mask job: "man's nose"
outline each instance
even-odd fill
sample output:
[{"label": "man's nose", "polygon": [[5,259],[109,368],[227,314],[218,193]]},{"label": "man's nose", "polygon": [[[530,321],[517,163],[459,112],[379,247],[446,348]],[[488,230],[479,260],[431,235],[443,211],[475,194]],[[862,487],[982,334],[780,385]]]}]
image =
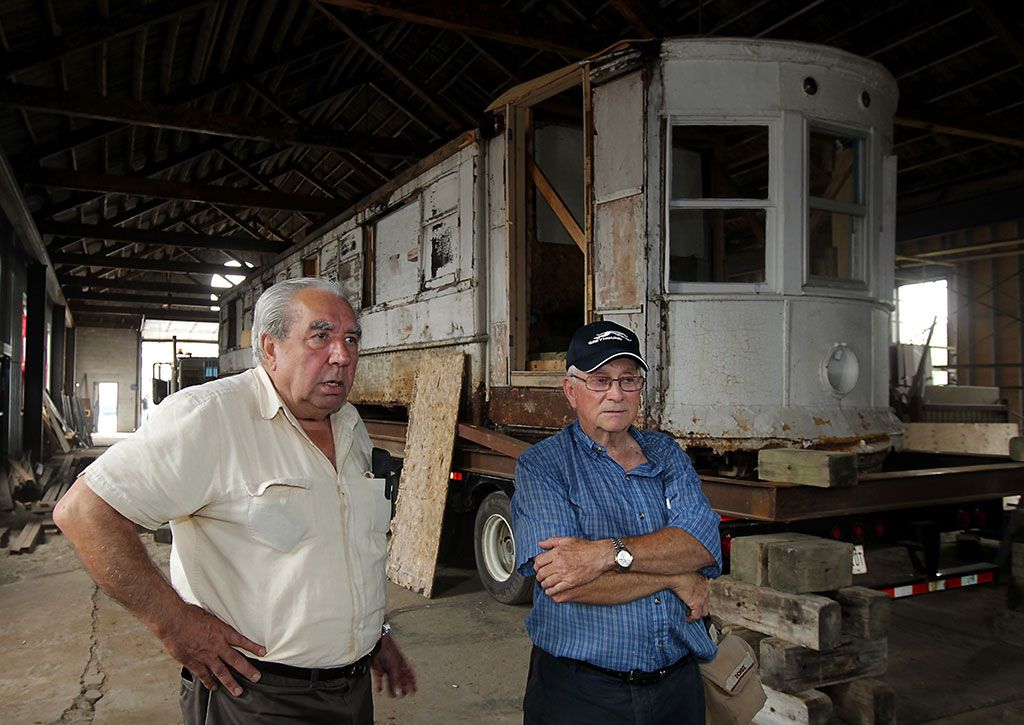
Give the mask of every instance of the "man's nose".
[{"label": "man's nose", "polygon": [[343,340],[338,340],[332,343],[330,350],[329,363],[339,365],[346,365],[351,361],[351,355]]},{"label": "man's nose", "polygon": [[614,379],[605,395],[612,400],[619,400],[624,398],[624,393],[619,383],[618,379]]}]

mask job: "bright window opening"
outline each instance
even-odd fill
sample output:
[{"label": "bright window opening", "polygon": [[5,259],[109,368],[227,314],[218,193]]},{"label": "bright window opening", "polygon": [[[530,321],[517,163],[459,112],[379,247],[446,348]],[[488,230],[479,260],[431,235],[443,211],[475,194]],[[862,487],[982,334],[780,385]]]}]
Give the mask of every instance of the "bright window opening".
[{"label": "bright window opening", "polygon": [[[946,369],[936,369],[947,365],[949,353],[947,332],[948,312],[947,281],[943,280],[903,285],[897,289],[897,322],[896,329],[897,341],[903,344],[924,345],[928,342],[931,362],[933,368],[931,384],[936,385],[947,385],[950,379]],[[929,343],[928,336],[934,322],[934,330]]]}]

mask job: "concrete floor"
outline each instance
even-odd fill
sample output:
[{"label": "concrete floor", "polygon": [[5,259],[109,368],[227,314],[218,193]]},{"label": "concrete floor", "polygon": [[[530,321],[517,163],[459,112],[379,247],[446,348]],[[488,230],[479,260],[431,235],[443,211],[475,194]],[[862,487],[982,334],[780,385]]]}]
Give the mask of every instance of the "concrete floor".
[{"label": "concrete floor", "polygon": [[[30,555],[12,556],[0,552],[0,699],[4,704],[0,721],[11,724],[85,722],[107,725],[179,723],[176,686],[178,666],[168,658],[144,628],[92,585],[63,537],[53,535]],[[521,723],[520,703],[530,644],[521,624],[528,608],[499,606],[486,595],[472,570],[444,569],[433,601],[394,586],[389,587],[389,614],[397,638],[419,671],[421,691],[413,697],[397,700],[381,697],[376,702],[377,722],[432,723]],[[959,725],[1002,722],[1004,709],[1024,706],[1024,649],[993,641],[991,634],[993,612],[1006,601],[1005,587],[984,586],[893,601],[889,670],[884,679],[897,690],[899,722]],[[165,566],[169,547],[149,543],[154,558]]]}]

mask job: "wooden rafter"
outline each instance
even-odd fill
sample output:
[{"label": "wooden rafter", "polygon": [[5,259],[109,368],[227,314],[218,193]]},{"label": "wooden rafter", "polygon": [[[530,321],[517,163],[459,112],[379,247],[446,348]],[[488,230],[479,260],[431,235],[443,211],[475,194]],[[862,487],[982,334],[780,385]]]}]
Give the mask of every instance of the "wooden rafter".
[{"label": "wooden rafter", "polygon": [[172,295],[168,294],[152,295],[69,290],[66,294],[67,299],[72,300],[97,301],[165,305],[184,307],[195,307],[208,308],[213,304],[208,295],[204,298],[200,297],[188,297],[177,294]]},{"label": "wooden rafter", "polygon": [[207,285],[163,282],[148,280],[125,278],[104,278],[93,276],[86,277],[62,273],[56,277],[64,289],[73,288],[104,289],[151,291],[185,294],[222,294],[225,290]]},{"label": "wooden rafter", "polygon": [[176,247],[187,247],[273,254],[281,253],[287,246],[276,242],[218,236],[192,234],[154,229],[135,229],[105,225],[96,225],[62,222],[45,221],[38,224],[41,234],[67,237],[72,236],[82,239],[93,239]]},{"label": "wooden rafter", "polygon": [[345,9],[382,15],[400,20],[483,37],[503,43],[582,57],[600,49],[604,44],[584,27],[569,25],[548,19],[539,22],[522,14],[491,3],[487,4],[464,0],[323,0],[321,2]]},{"label": "wooden rafter", "polygon": [[348,132],[343,134],[328,128],[297,127],[293,124],[278,124],[238,115],[208,113],[189,108],[141,102],[126,98],[105,98],[98,95],[21,85],[15,86],[0,86],[0,106],[12,107],[143,126],[294,145],[304,145],[390,157],[405,158],[423,156],[428,150],[421,145]]},{"label": "wooden rafter", "polygon": [[177,321],[219,322],[219,312],[196,310],[178,310],[155,307],[139,306],[125,307],[82,304],[75,304],[70,306],[75,315],[110,315],[143,316],[155,319],[163,319]]},{"label": "wooden rafter", "polygon": [[19,179],[24,183],[84,191],[92,191],[225,204],[238,206],[259,207],[316,213],[338,212],[337,202],[332,199],[274,192],[254,191],[232,187],[203,185],[131,176],[119,176],[85,173],[55,169],[36,168],[24,170],[19,173]]},{"label": "wooden rafter", "polygon": [[118,10],[109,17],[95,23],[78,26],[43,43],[36,43],[28,50],[11,54],[0,60],[0,77],[8,78],[41,65],[53,62],[75,53],[102,45],[120,37],[161,22],[181,16],[194,9],[209,4],[212,0],[183,0],[179,2],[159,1],[139,7],[132,3],[116,3]]},{"label": "wooden rafter", "polygon": [[52,263],[56,265],[69,265],[113,269],[129,269],[156,272],[167,272],[188,273],[208,275],[213,274],[234,274],[246,270],[214,263],[191,263],[141,257],[129,257],[107,256],[98,254],[86,255],[58,253],[51,256]]},{"label": "wooden rafter", "polygon": [[929,118],[930,114],[909,109],[902,108],[894,120],[894,125],[925,130],[932,132],[998,143],[1016,147],[1024,147],[1024,135],[1016,124],[1005,124],[992,117],[980,122],[976,120],[977,116],[969,118],[947,119]]}]

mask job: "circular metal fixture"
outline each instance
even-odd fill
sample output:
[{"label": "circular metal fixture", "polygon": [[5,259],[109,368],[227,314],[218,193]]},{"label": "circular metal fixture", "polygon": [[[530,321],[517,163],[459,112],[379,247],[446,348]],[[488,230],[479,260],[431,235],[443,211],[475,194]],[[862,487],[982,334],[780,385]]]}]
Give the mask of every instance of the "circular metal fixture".
[{"label": "circular metal fixture", "polygon": [[859,378],[859,361],[856,355],[846,343],[835,343],[830,350],[822,365],[823,378],[834,394],[840,397],[844,396],[853,390]]},{"label": "circular metal fixture", "polygon": [[810,76],[806,76],[803,81],[803,89],[806,94],[812,96],[816,94],[818,90],[818,84],[816,80]]}]

